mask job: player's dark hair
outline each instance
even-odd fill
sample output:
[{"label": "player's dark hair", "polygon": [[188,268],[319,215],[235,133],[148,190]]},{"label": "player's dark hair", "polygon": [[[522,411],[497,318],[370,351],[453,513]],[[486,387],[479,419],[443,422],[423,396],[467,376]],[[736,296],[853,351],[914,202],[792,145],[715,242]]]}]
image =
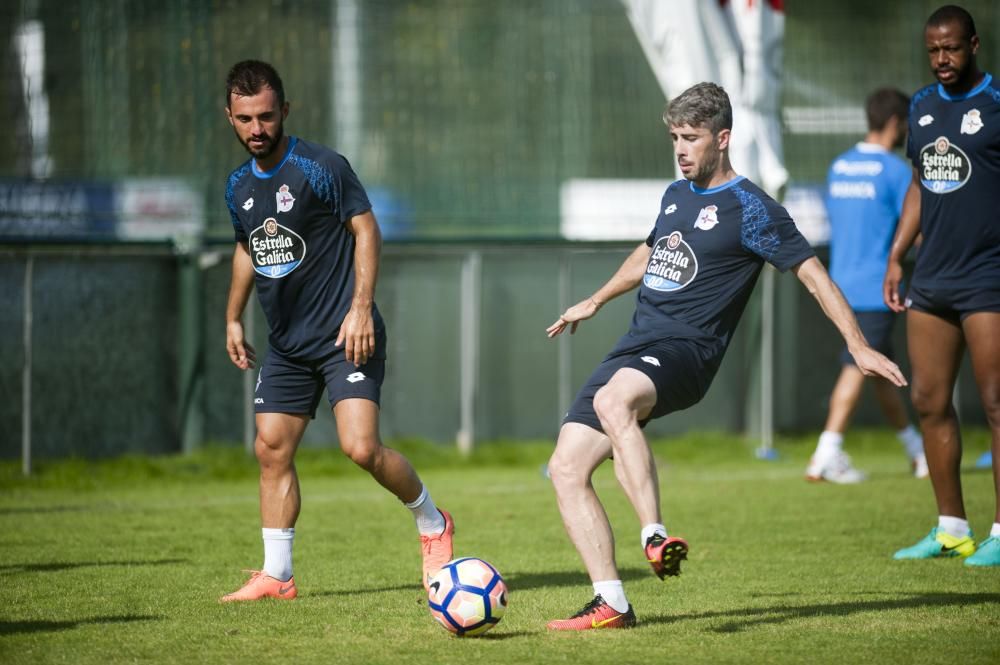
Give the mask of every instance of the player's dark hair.
[{"label": "player's dark hair", "polygon": [[866,100],[865,108],[869,130],[878,131],[883,130],[891,118],[898,117],[902,123],[907,119],[909,107],[909,97],[897,89],[893,88],[881,88],[871,93]]},{"label": "player's dark hair", "polygon": [[973,18],[969,12],[960,6],[954,5],[945,5],[934,11],[928,19],[925,25],[925,29],[933,26],[937,27],[948,23],[955,22],[961,27],[964,39],[968,41],[977,34]]},{"label": "player's dark hair", "polygon": [[723,129],[732,129],[733,113],[729,97],[721,86],[707,81],[692,86],[670,101],[663,112],[663,121],[668,127],[688,125],[692,127],[707,127],[714,136]]},{"label": "player's dark hair", "polygon": [[229,108],[231,96],[234,93],[240,96],[252,96],[258,94],[265,87],[272,89],[277,95],[279,106],[284,106],[285,100],[283,85],[281,78],[275,68],[268,63],[256,60],[245,60],[235,64],[229,71],[226,81],[226,107]]}]

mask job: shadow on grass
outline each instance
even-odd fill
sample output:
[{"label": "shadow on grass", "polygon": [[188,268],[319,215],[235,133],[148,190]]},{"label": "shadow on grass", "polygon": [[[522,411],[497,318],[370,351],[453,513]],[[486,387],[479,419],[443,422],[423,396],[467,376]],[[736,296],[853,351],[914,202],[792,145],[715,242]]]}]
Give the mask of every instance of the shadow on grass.
[{"label": "shadow on grass", "polygon": [[168,565],[190,563],[189,559],[159,559],[161,560],[138,561],[106,561],[72,562],[24,563],[0,564],[0,574],[15,573],[48,572],[55,572],[80,568],[93,567],[140,567],[160,565]]},{"label": "shadow on grass", "polygon": [[24,507],[8,507],[0,508],[0,515],[17,514],[35,514],[50,513],[73,512],[79,512],[93,509],[81,506],[34,506],[30,507],[26,506]]},{"label": "shadow on grass", "polygon": [[733,618],[732,620],[708,627],[711,632],[722,633],[733,633],[769,624],[780,624],[799,619],[818,617],[844,617],[859,613],[878,612],[887,610],[978,605],[1000,603],[1000,594],[990,593],[926,593],[888,600],[847,602],[805,605],[781,605],[769,607],[752,607],[716,612],[699,612],[676,615],[655,615],[640,617],[640,624],[670,624],[696,620]]},{"label": "shadow on grass", "polygon": [[73,629],[87,625],[100,625],[163,620],[163,616],[147,615],[128,615],[124,616],[113,616],[95,617],[84,619],[60,621],[0,621],[0,635],[7,635],[44,632],[55,632]]},{"label": "shadow on grass", "polygon": [[418,581],[411,584],[397,585],[391,586],[373,587],[350,589],[340,589],[313,591],[311,590],[307,592],[309,597],[342,596],[353,596],[374,593],[385,593],[401,591],[412,591],[424,594],[423,588]]},{"label": "shadow on grass", "polygon": [[[509,589],[516,591],[531,589],[552,587],[591,586],[590,578],[582,571],[562,571],[550,572],[515,572],[509,575],[505,575],[504,579]],[[621,568],[619,572],[623,582],[650,578],[651,573],[649,569],[629,568]]]}]

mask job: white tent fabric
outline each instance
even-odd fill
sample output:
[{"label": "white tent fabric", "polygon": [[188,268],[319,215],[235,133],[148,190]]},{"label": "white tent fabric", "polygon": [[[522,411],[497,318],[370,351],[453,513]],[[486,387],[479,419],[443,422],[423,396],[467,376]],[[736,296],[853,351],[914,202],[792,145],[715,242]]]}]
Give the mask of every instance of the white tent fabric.
[{"label": "white tent fabric", "polygon": [[730,156],[736,171],[756,182],[779,200],[789,177],[783,163],[779,109],[784,22],[781,0],[622,0],[631,24],[667,99],[672,99],[696,82],[711,81],[723,86],[730,95],[734,112],[734,128]]}]

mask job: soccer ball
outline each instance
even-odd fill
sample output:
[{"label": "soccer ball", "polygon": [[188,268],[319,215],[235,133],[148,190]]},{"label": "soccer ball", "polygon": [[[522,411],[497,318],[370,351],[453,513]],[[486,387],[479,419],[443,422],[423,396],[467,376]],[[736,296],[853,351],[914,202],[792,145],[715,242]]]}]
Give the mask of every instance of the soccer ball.
[{"label": "soccer ball", "polygon": [[495,568],[484,560],[472,557],[463,557],[447,562],[429,584],[429,608],[435,619],[447,630],[459,636],[471,636],[483,634],[497,624],[504,615],[507,605],[507,589],[501,576]]}]

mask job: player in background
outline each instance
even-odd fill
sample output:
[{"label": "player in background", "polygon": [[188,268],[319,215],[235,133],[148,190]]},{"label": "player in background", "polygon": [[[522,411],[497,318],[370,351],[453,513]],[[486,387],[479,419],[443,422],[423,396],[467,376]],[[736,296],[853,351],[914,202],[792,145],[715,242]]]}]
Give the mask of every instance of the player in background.
[{"label": "player in background", "polygon": [[[909,98],[897,89],[883,88],[872,93],[866,101],[868,132],[863,140],[834,160],[828,172],[826,203],[831,230],[831,261],[830,274],[851,307],[866,339],[872,347],[893,360],[892,331],[896,316],[885,303],[882,296],[882,285],[889,249],[911,179],[911,167],[891,151],[904,145]],[[832,392],[827,420],[806,471],[807,480],[840,483],[856,483],[864,480],[865,474],[852,466],[850,458],[842,449],[845,431],[859,400],[866,378],[855,365],[846,347],[840,357],[842,368]],[[911,424],[898,388],[884,379],[874,378],[872,383],[879,406],[907,453],[914,475],[924,479],[928,474],[921,436]]]},{"label": "player in background", "polygon": [[[1000,500],[1000,300],[1000,89],[990,74],[981,71],[975,62],[980,43],[972,16],[961,8],[950,4],[935,11],[925,23],[924,38],[930,66],[938,82],[919,90],[911,99],[907,153],[915,169],[899,226],[892,244],[883,285],[885,302],[896,312],[907,310],[908,351],[913,373],[912,400],[919,420],[938,511],[938,523],[918,544],[895,552],[896,559],[963,556],[969,566],[1000,566],[1000,504],[996,509],[990,534],[977,548],[965,511],[960,474],[962,451],[960,427],[951,399],[964,350],[967,346],[991,434],[994,485]],[[905,301],[900,294],[901,263],[919,232],[923,236]]]},{"label": "player in background", "polygon": [[669,535],[661,518],[657,470],[642,428],[650,420],[691,406],[702,399],[716,372],[765,261],[783,271],[791,269],[814,296],[845,339],[862,373],[884,376],[898,386],[906,383],[895,364],[868,346],[845,300],[786,212],[757,186],[733,171],[728,152],[733,112],[726,92],[716,84],[700,82],[670,102],[664,114],[683,178],[667,187],[652,232],[634,250],[608,282],[590,296],[569,308],[546,330],[550,339],[594,316],[607,301],[638,287],[636,308],[629,329],[584,385],[565,417],[549,467],[562,519],[593,583],[593,599],[573,617],[548,623],[554,631],[630,627],[637,622],[618,573],[611,525],[591,482],[594,469],[613,457],[615,473],[640,521],[640,545],[655,574],[661,578],[678,574],[689,545],[681,538]]},{"label": "player in background", "polygon": [[[269,352],[259,371],[255,392],[256,428],[255,452],[260,465],[260,504],[264,550],[264,566],[240,589],[222,598],[222,602],[297,597],[292,566],[292,544],[301,501],[294,456],[307,424],[314,415],[325,385],[335,419],[342,451],[403,502],[413,512],[422,545],[424,584],[452,555],[453,522],[447,512],[438,510],[410,463],[400,453],[381,445],[378,424],[380,391],[385,369],[386,328],[374,301],[382,238],[365,191],[346,159],[326,147],[284,134],[283,123],[289,111],[280,77],[271,65],[250,59],[233,65],[226,80],[226,115],[239,141],[252,156],[227,179],[226,198],[236,237],[231,284],[226,312],[227,350],[233,363],[243,371],[254,368],[257,354],[244,335],[241,317],[255,284],[269,327]],[[334,514],[329,517],[352,525],[356,516]]]}]

